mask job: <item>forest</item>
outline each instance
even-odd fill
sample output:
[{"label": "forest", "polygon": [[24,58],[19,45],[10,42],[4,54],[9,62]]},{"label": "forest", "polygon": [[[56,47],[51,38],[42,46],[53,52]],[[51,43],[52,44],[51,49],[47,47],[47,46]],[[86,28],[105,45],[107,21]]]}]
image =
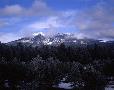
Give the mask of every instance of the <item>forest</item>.
[{"label": "forest", "polygon": [[91,45],[81,46],[67,46],[63,43],[59,46],[48,46],[46,45],[33,47],[31,46],[27,46],[21,43],[19,43],[16,45],[9,45],[1,43],[0,44],[0,90],[5,90],[3,89],[10,90],[59,90],[58,88],[54,89],[55,85],[56,86],[60,83],[63,78],[65,78],[64,82],[71,82],[73,87],[72,90],[102,90],[102,87],[106,87],[105,86],[108,82],[108,78],[110,77],[114,77],[114,69],[113,71],[114,65],[114,44],[112,43],[95,44]]}]

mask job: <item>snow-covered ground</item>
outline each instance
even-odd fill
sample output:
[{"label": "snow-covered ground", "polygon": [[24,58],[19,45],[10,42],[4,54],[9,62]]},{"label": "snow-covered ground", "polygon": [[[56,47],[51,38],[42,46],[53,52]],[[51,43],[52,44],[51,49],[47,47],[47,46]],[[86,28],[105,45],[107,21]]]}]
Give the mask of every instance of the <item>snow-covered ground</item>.
[{"label": "snow-covered ground", "polygon": [[[105,88],[105,90],[114,90],[114,81],[109,81],[109,83]],[[112,80],[113,80],[113,77],[108,78]]]},{"label": "snow-covered ground", "polygon": [[106,87],[105,90],[114,90],[114,88],[110,87]]},{"label": "snow-covered ground", "polygon": [[66,83],[62,82],[58,84],[58,88],[69,89],[73,89],[72,83]]},{"label": "snow-covered ground", "polygon": [[114,90],[114,85],[107,85],[105,88],[105,90]]},{"label": "snow-covered ground", "polygon": [[74,87],[72,82],[65,82],[67,77],[68,76],[65,77],[61,80],[57,86],[55,84],[53,87],[65,89],[73,89]]}]

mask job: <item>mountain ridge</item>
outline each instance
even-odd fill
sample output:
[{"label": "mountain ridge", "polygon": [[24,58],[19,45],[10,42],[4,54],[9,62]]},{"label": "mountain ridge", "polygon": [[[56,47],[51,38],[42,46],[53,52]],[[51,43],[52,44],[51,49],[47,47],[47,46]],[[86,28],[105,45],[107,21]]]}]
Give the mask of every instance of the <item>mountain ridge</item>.
[{"label": "mountain ridge", "polygon": [[63,43],[66,45],[86,45],[98,43],[104,43],[109,42],[107,43],[111,43],[114,41],[106,41],[94,39],[87,38],[79,39],[73,34],[67,33],[58,33],[52,36],[47,36],[44,34],[40,32],[38,33],[35,34],[35,32],[32,37],[24,37],[20,39],[13,41],[7,43],[7,44],[12,45],[16,45],[17,43],[21,43],[27,45],[35,46],[48,45],[57,46]]}]

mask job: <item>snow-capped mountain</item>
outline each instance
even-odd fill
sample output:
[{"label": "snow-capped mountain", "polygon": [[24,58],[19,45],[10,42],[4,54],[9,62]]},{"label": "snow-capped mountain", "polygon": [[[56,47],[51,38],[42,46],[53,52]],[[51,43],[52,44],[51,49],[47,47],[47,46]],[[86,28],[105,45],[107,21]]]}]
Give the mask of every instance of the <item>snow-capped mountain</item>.
[{"label": "snow-capped mountain", "polygon": [[73,34],[65,33],[60,34],[62,33],[58,33],[52,36],[47,36],[44,34],[40,32],[41,33],[35,33],[34,32],[33,37],[28,37],[22,38],[18,40],[10,42],[7,44],[16,45],[18,43],[22,43],[23,44],[35,46],[48,45],[52,45],[57,46],[61,44],[62,43],[64,43],[66,45],[85,45],[97,43],[102,43],[102,41],[101,40],[87,39],[88,38],[82,39],[77,39]]}]

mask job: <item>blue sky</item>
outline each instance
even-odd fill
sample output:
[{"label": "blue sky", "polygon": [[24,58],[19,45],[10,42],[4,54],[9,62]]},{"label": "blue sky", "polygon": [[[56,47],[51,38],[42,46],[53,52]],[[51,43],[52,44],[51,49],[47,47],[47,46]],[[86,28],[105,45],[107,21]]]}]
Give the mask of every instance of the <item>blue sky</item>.
[{"label": "blue sky", "polygon": [[[94,5],[100,2],[101,1],[102,1],[104,0],[39,0],[41,1],[45,1],[45,3],[46,3],[53,8],[58,10],[59,8],[60,10],[67,9],[73,9],[80,8],[78,9],[82,8]],[[0,7],[4,7],[6,5],[13,5],[18,4],[24,7],[29,7],[33,4],[31,3],[34,3],[34,0],[1,0]],[[107,1],[108,0],[106,0],[103,1]]]},{"label": "blue sky", "polygon": [[86,37],[91,38],[108,40],[111,39],[111,40],[114,39],[114,0],[0,0],[0,41],[5,42],[7,42],[21,38],[21,37],[30,36],[34,33],[38,32],[42,32],[47,34],[48,35],[58,33],[74,33],[77,38],[82,38]]}]

